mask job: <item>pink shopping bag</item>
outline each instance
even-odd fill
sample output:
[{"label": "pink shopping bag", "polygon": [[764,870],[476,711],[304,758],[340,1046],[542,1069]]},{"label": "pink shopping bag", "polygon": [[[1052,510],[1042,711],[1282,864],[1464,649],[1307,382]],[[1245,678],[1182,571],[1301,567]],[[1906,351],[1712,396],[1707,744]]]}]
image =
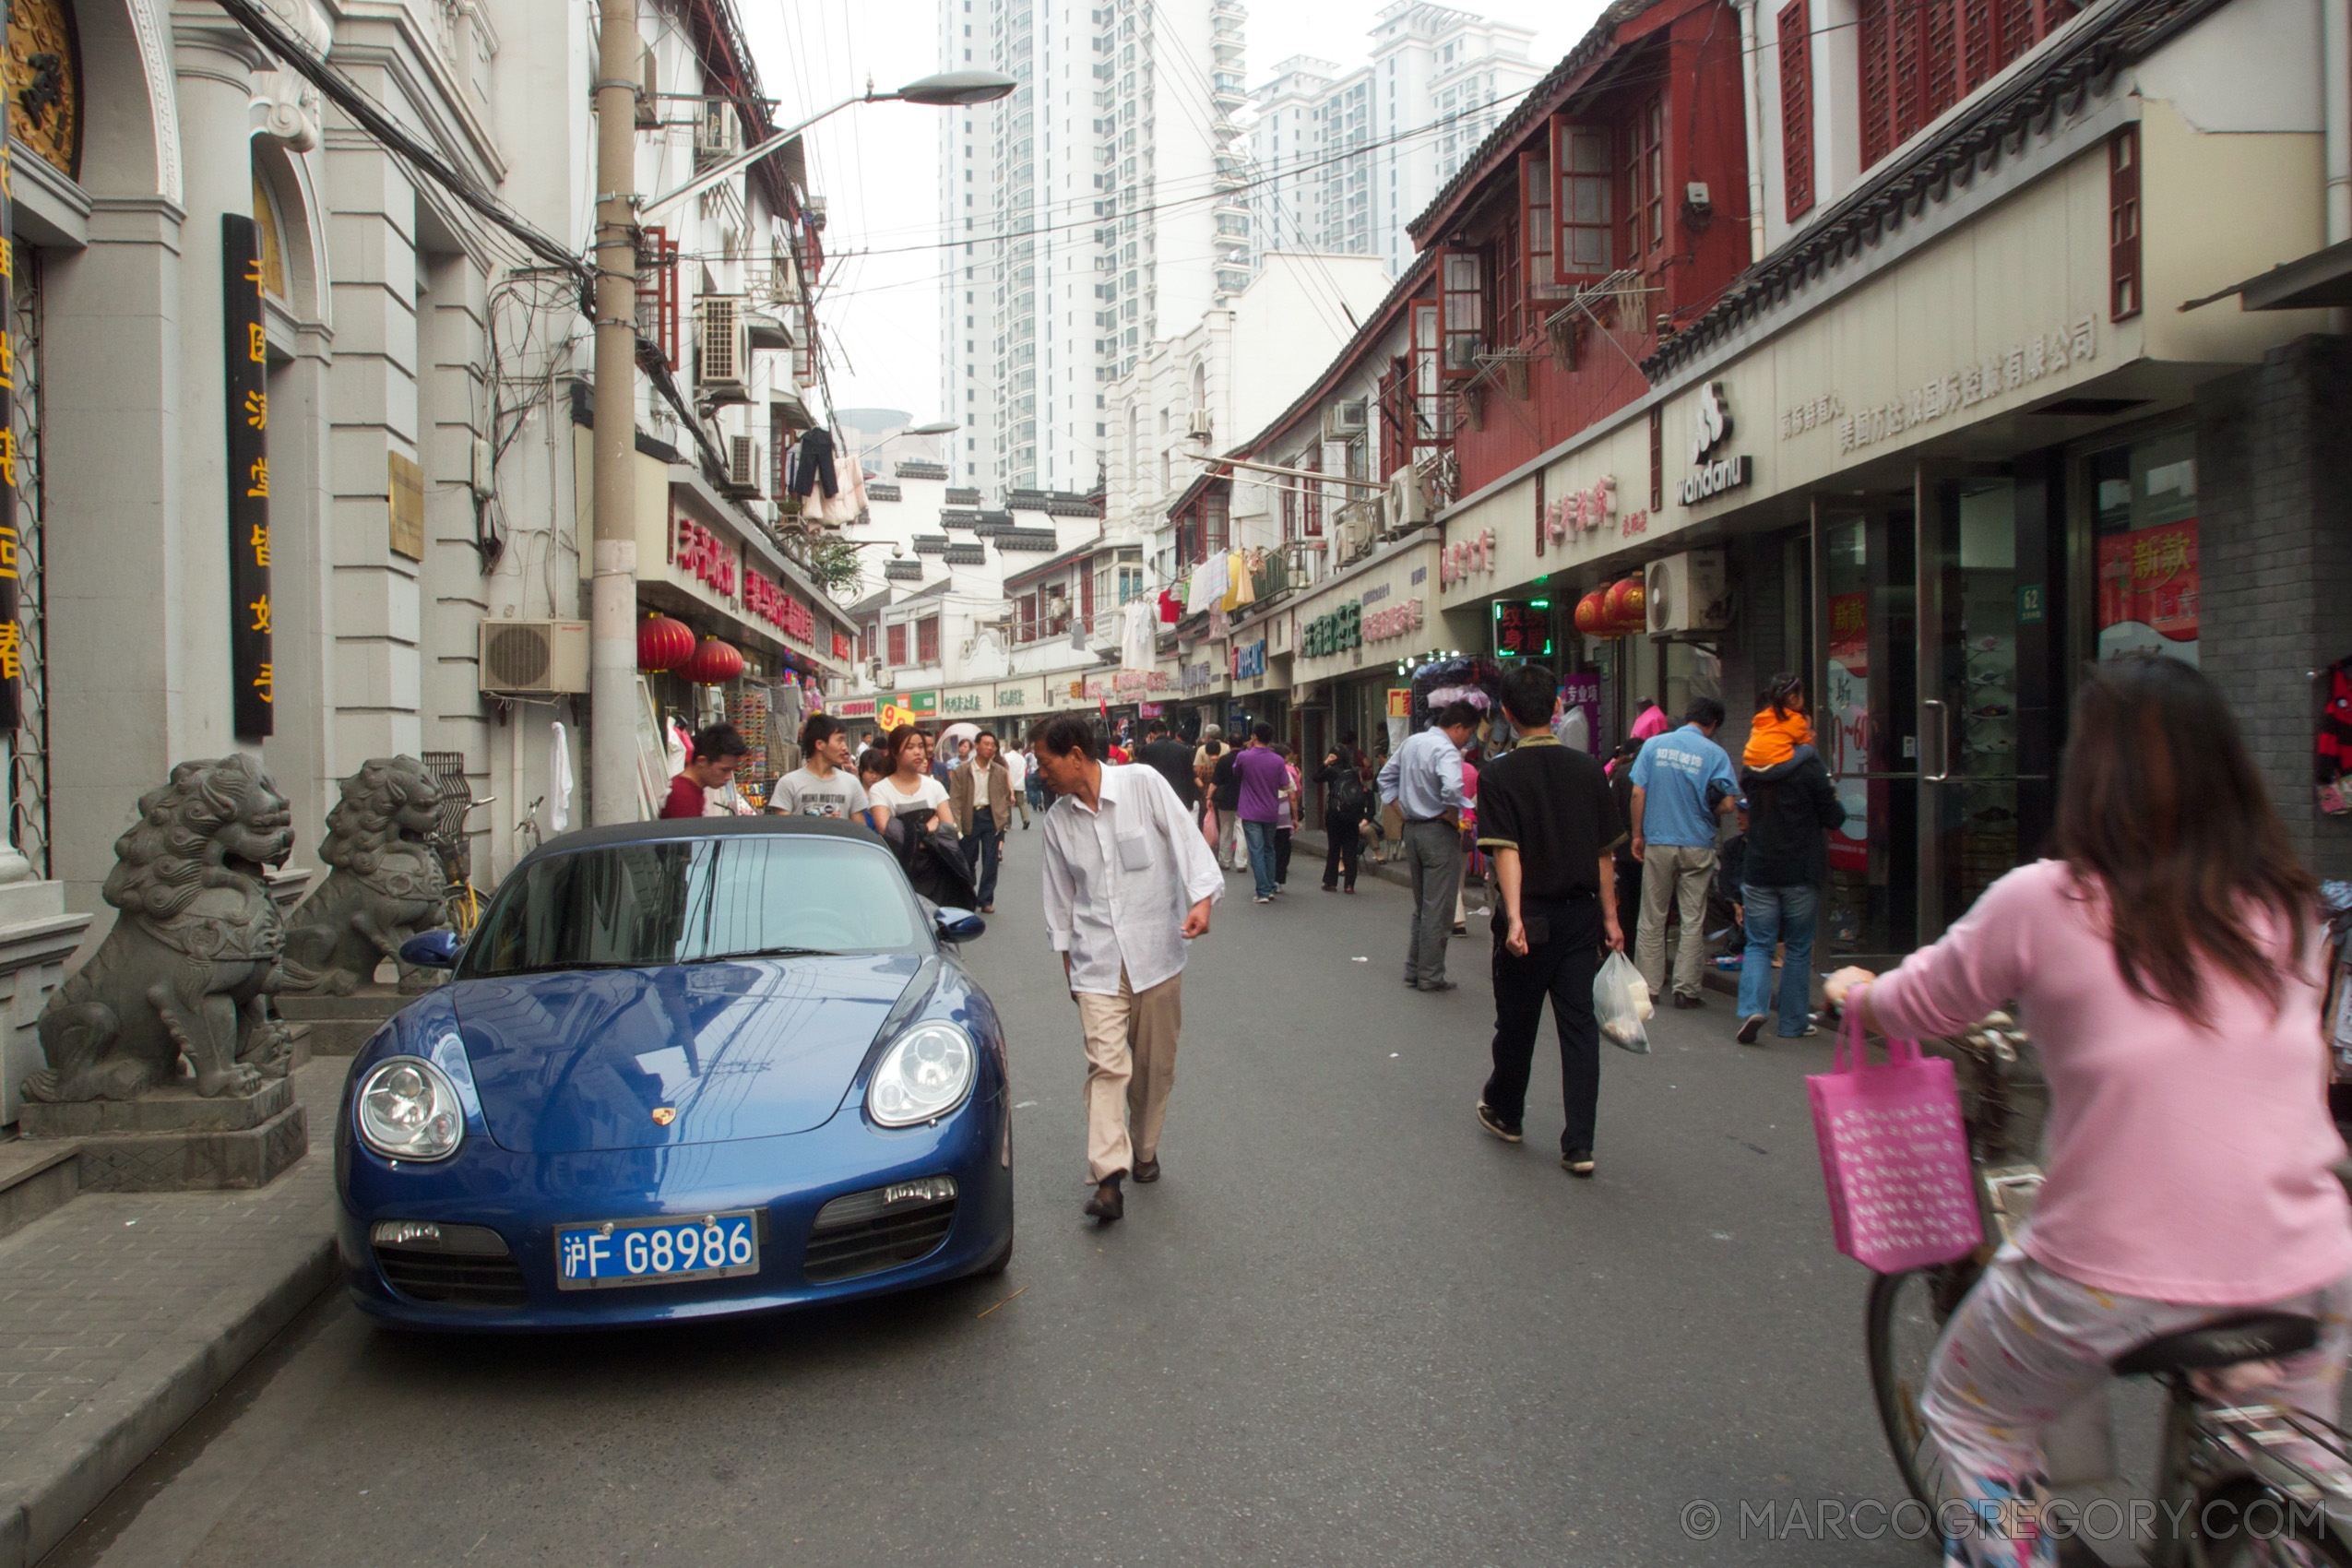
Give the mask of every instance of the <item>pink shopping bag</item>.
[{"label": "pink shopping bag", "polygon": [[1947,1060],[1922,1057],[1914,1039],[1890,1039],[1886,1064],[1871,1065],[1856,1012],[1849,1009],[1830,1072],[1807,1077],[1837,1250],[1880,1273],[1895,1273],[1959,1258],[1978,1246],[1983,1234],[1953,1065]]}]

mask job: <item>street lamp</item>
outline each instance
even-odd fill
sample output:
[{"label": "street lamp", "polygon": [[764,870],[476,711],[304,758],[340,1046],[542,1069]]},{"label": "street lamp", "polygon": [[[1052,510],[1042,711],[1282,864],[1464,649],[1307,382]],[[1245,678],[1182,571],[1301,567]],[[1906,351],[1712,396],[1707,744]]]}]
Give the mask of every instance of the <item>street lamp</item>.
[{"label": "street lamp", "polygon": [[589,612],[591,647],[588,779],[591,812],[597,826],[635,821],[638,814],[636,679],[636,524],[635,510],[636,231],[647,219],[758,161],[830,114],[856,103],[896,101],[942,108],[967,106],[1005,98],[1019,85],[1011,77],[989,71],[950,72],[920,78],[889,94],[867,89],[765,139],[648,204],[640,205],[636,182],[636,116],[641,50],[637,0],[600,0],[596,80],[593,85],[597,124],[592,464],[593,530]]},{"label": "street lamp", "polygon": [[845,100],[716,164],[677,188],[643,204],[637,210],[640,221],[719,183],[744,167],[760,160],[833,113],[856,104],[883,101],[902,101],[934,107],[960,107],[999,100],[1012,93],[1019,84],[1011,77],[987,71],[960,71],[923,77],[890,93],[876,93],[870,81],[865,92]]}]

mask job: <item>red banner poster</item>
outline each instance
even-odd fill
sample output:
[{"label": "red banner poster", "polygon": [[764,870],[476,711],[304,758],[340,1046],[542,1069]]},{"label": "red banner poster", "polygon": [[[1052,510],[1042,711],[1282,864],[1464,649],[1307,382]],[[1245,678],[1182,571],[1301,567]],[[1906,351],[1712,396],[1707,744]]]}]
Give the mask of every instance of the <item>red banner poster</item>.
[{"label": "red banner poster", "polygon": [[2198,634],[2200,576],[2197,520],[2193,518],[2098,538],[2097,544],[2099,656],[2106,659],[2129,650],[2148,649],[2193,659]]}]

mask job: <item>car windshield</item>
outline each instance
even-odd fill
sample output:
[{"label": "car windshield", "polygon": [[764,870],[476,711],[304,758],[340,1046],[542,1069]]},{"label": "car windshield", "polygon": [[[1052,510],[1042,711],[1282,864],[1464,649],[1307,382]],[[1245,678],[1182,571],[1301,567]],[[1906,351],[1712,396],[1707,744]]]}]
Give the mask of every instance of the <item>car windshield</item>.
[{"label": "car windshield", "polygon": [[878,845],[798,834],[654,840],[585,849],[541,858],[507,880],[466,952],[460,976],[479,978],[563,968],[687,964],[753,956],[929,951],[931,944],[921,909],[894,860]]}]

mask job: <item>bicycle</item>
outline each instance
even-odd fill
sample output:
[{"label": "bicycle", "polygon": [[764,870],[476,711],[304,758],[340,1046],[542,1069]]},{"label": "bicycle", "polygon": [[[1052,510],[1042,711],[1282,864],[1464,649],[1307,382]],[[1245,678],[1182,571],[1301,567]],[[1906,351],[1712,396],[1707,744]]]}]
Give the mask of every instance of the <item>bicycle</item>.
[{"label": "bicycle", "polygon": [[442,865],[445,875],[444,897],[449,926],[460,937],[469,937],[479,922],[484,895],[470,882],[470,835],[464,826],[464,817],[476,809],[494,803],[496,795],[469,801],[456,810],[448,830],[435,833],[429,841]]},{"label": "bicycle", "polygon": [[[2152,1376],[2167,1390],[2153,1508],[2145,1515],[2158,1531],[2150,1568],[2228,1568],[2263,1563],[2352,1565],[2352,1494],[2293,1454],[2315,1450],[2334,1467],[2352,1466],[2352,1434],[2272,1403],[2235,1404],[2200,1385],[2196,1373],[2297,1354],[2318,1342],[2317,1321],[2282,1313],[2236,1315],[2152,1340],[2116,1359],[2111,1367],[2118,1377]],[[2025,1073],[2030,1039],[2005,1015],[1995,1013],[1952,1044],[1987,1241],[1960,1261],[1872,1278],[1866,1309],[1866,1348],[1882,1426],[1907,1491],[1939,1523],[1955,1503],[1918,1406],[1929,1364],[1942,1328],[1994,1255],[2030,1218],[2044,1174],[2029,1153],[2038,1139],[2048,1087]]]}]

